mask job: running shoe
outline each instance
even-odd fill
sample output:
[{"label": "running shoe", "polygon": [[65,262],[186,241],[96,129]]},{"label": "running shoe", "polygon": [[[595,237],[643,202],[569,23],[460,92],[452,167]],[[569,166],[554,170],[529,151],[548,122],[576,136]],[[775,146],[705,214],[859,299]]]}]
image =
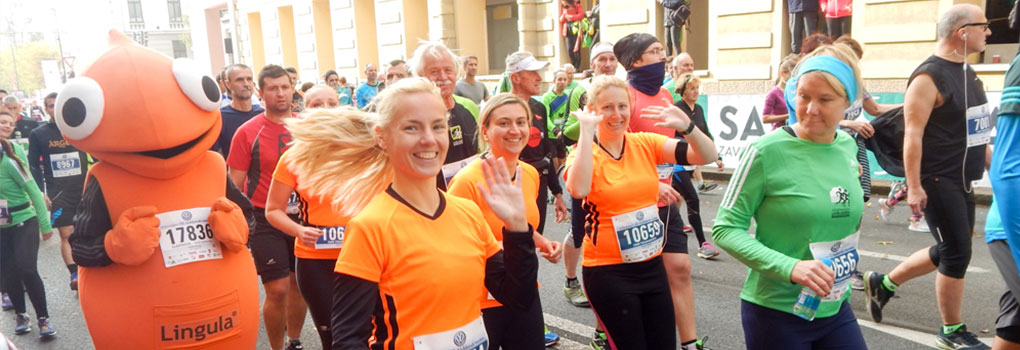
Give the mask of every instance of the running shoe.
[{"label": "running shoe", "polygon": [[854,290],[864,291],[865,289],[865,285],[864,281],[863,276],[860,271],[855,271],[851,281],[851,288]]},{"label": "running shoe", "polygon": [[947,350],[986,350],[991,348],[979,340],[975,334],[967,331],[965,324],[951,334],[944,334],[940,329],[937,333],[936,344],[936,348]]},{"label": "running shoe", "polygon": [[550,347],[556,345],[560,339],[560,335],[559,337],[556,333],[550,331],[546,325],[545,328],[545,334],[544,339],[545,345],[546,347]]},{"label": "running shoe", "polygon": [[882,320],[882,309],[887,302],[893,297],[894,292],[888,290],[882,285],[883,281],[884,275],[873,271],[868,271],[864,274],[865,286],[865,290],[868,300],[867,309],[873,321],[879,324]]},{"label": "running shoe", "polygon": [[888,217],[892,212],[894,208],[893,206],[888,206],[887,203],[887,199],[881,199],[879,200],[880,206],[880,215],[883,221],[888,222]]},{"label": "running shoe", "polygon": [[70,282],[69,286],[72,291],[77,291],[78,289],[78,274],[76,273],[72,273],[70,277]]},{"label": "running shoe", "polygon": [[31,331],[30,320],[28,314],[21,313],[23,314],[16,314],[16,326],[13,332],[17,335],[25,334]]},{"label": "running shoe", "polygon": [[911,218],[909,223],[908,230],[916,232],[930,233],[930,229],[926,220],[922,219]]},{"label": "running shoe", "polygon": [[573,305],[579,307],[589,307],[590,305],[585,295],[581,289],[581,286],[578,280],[575,279],[574,281],[566,281],[564,288],[564,294],[567,300]]},{"label": "running shoe", "polygon": [[697,257],[705,259],[711,259],[721,254],[716,250],[712,244],[706,241],[706,242],[702,243],[698,250]]},{"label": "running shoe", "polygon": [[606,336],[605,332],[596,330],[592,337],[590,344],[591,349],[596,350],[607,350],[611,349],[610,345]]},{"label": "running shoe", "polygon": [[38,319],[38,325],[39,329],[40,337],[50,337],[55,335],[56,331],[49,321],[48,317],[43,317]]},{"label": "running shoe", "polygon": [[286,348],[286,350],[303,350],[304,348],[300,340],[292,339],[291,339]]},{"label": "running shoe", "polygon": [[699,193],[704,193],[709,192],[717,188],[719,184],[711,183],[703,183],[698,189]]},{"label": "running shoe", "polygon": [[0,297],[1,300],[2,298],[2,310],[5,311],[13,309],[13,304],[9,297],[10,296],[6,293],[2,293],[2,297]]}]

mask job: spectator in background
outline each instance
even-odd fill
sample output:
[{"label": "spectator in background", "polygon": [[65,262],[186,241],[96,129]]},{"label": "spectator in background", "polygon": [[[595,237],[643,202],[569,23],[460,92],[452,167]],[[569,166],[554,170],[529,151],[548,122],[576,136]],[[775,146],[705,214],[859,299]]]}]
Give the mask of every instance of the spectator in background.
[{"label": "spectator in background", "polygon": [[405,61],[399,59],[390,61],[386,70],[386,74],[384,78],[386,86],[391,86],[400,80],[407,78],[411,76],[407,65]]},{"label": "spectator in background", "polygon": [[578,0],[560,0],[561,4],[559,12],[559,20],[561,32],[561,36],[565,38],[566,42],[566,46],[571,63],[575,67],[580,65],[581,61],[581,54],[579,49],[577,49],[576,41],[578,40],[579,30],[578,22],[585,17],[582,3]]},{"label": "spectator in background", "polygon": [[765,104],[762,110],[762,122],[772,124],[772,131],[785,125],[789,114],[786,105],[784,95],[784,89],[787,81],[791,76],[793,70],[799,61],[798,55],[790,54],[782,60],[779,69],[779,75],[776,81],[776,85],[768,93],[765,100]]},{"label": "spectator in background", "polygon": [[681,52],[682,30],[683,23],[675,23],[671,14],[672,11],[677,9],[682,5],[686,4],[688,0],[657,0],[660,5],[664,7],[664,22],[666,37],[665,41],[667,50],[666,51],[668,57]]},{"label": "spectator in background", "polygon": [[802,52],[801,47],[803,38],[807,35],[814,33],[817,29],[819,2],[814,0],[788,0],[789,24],[791,35],[791,52],[798,53]]},{"label": "spectator in background", "polygon": [[253,117],[264,112],[263,108],[255,102],[253,98],[255,87],[252,70],[244,64],[232,64],[225,69],[226,83],[229,94],[233,96],[230,104],[220,108],[222,123],[220,134],[213,148],[224,156],[224,160],[228,158],[232,138],[239,127]]},{"label": "spectator in background", "polygon": [[667,82],[663,86],[672,94],[673,100],[673,104],[676,105],[682,99],[682,94],[677,89],[677,83],[676,78],[684,74],[693,73],[694,69],[694,62],[692,57],[687,53],[680,53],[670,61],[667,72],[673,74]]},{"label": "spectator in background", "polygon": [[820,0],[820,6],[821,10],[825,15],[829,38],[838,38],[844,35],[850,35],[850,28],[852,12],[852,0]]},{"label": "spectator in background", "polygon": [[373,64],[367,64],[365,68],[366,81],[356,90],[354,95],[356,103],[356,107],[360,109],[363,108],[371,102],[378,92],[379,83],[378,80],[377,67]]},{"label": "spectator in background", "polygon": [[293,86],[297,86],[298,80],[298,73],[295,67],[289,66],[285,68],[285,69],[290,77],[292,82]]},{"label": "spectator in background", "polygon": [[833,43],[833,39],[827,35],[819,32],[810,35],[803,40],[803,44],[801,46],[801,51],[797,52],[802,56],[806,55],[814,51],[818,48],[825,45],[829,45]]},{"label": "spectator in background", "polygon": [[472,54],[464,58],[463,63],[463,67],[465,71],[464,77],[457,81],[454,92],[454,94],[470,99],[475,103],[479,104],[483,101],[487,101],[490,97],[489,91],[484,84],[475,79],[478,68],[478,58]]},{"label": "spectator in background", "polygon": [[340,104],[343,106],[348,106],[353,105],[353,102],[350,91],[345,85],[345,79],[339,76],[335,70],[329,70],[324,74],[323,78],[326,84],[336,90],[339,97]]}]

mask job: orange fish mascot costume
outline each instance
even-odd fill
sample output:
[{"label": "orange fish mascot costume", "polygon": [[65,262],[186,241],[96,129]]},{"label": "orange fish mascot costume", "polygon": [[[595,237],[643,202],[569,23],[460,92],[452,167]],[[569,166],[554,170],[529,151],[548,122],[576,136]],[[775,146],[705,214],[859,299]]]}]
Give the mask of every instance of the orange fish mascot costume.
[{"label": "orange fish mascot costume", "polygon": [[246,247],[249,228],[242,206],[250,210],[250,204],[228,179],[224,161],[220,154],[208,151],[221,131],[220,94],[216,82],[190,60],[172,59],[138,45],[117,31],[110,31],[110,48],[78,77],[69,81],[58,95],[55,108],[56,122],[65,139],[75,146],[101,160],[89,170],[83,199],[70,240],[74,259],[79,265],[79,294],[81,307],[96,349],[255,349],[259,324],[257,277],[253,261]]}]

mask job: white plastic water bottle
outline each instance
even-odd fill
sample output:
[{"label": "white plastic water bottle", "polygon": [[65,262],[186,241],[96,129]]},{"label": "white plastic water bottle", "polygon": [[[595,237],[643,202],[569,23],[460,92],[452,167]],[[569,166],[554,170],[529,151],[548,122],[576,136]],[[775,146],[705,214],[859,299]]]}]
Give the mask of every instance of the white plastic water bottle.
[{"label": "white plastic water bottle", "polygon": [[[805,286],[798,297],[796,303],[793,307],[793,314],[806,320],[813,321],[818,308],[822,299],[810,288]],[[820,261],[831,268],[833,262],[828,258],[821,258]]]}]

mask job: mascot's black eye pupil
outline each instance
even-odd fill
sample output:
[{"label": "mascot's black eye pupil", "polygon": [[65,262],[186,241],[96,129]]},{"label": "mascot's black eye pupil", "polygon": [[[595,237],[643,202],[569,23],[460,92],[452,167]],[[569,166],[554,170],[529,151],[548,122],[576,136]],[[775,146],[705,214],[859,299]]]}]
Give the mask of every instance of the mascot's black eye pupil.
[{"label": "mascot's black eye pupil", "polygon": [[76,98],[71,98],[65,102],[62,111],[62,117],[67,125],[73,127],[77,127],[85,121],[87,113],[85,105],[80,99],[75,97]]},{"label": "mascot's black eye pupil", "polygon": [[202,80],[202,84],[203,90],[207,98],[211,101],[215,102],[219,101],[220,95],[219,89],[217,84],[211,78],[207,76],[203,76]]}]

